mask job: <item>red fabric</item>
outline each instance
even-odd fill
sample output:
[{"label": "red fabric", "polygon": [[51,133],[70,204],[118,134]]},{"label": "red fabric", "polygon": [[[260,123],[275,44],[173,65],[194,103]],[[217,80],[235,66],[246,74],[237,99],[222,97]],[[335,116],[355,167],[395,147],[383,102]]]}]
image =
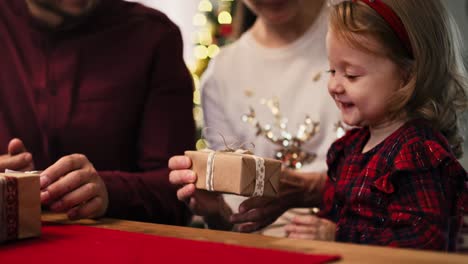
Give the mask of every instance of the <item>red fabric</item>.
[{"label": "red fabric", "polygon": [[65,155],[79,153],[86,155],[106,183],[110,201],[107,216],[111,217],[169,224],[186,224],[190,213],[182,202],[177,201],[175,187],[169,183],[167,163],[169,158],[194,147],[195,131],[192,109],[193,81],[183,61],[181,35],[178,28],[164,14],[135,3],[113,0],[100,0],[100,6],[87,19],[72,29],[52,31],[44,29],[29,13],[25,0],[0,0],[0,149],[5,152],[9,141],[15,137],[22,139],[28,151],[32,153],[36,170],[43,170]]},{"label": "red fabric", "polygon": [[77,225],[46,225],[42,228],[43,233],[40,238],[20,241],[0,246],[0,263],[31,263],[42,262],[50,264],[97,263],[110,263],[114,264],[125,263],[187,263],[192,262],[209,264],[210,263],[236,264],[245,263],[306,263],[310,264],[327,262],[339,259],[339,256],[323,255],[315,255],[273,250],[257,249],[210,242],[204,242],[163,237]]}]

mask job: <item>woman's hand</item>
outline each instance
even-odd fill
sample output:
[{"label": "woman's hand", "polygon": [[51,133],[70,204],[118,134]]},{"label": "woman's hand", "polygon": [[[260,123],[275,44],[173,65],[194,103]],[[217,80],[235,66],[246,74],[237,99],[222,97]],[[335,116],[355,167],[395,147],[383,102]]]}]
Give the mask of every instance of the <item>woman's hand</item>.
[{"label": "woman's hand", "polygon": [[296,207],[311,207],[320,205],[322,190],[326,179],[326,175],[322,173],[312,173],[314,172],[303,173],[285,169],[280,179],[279,195],[277,198],[259,197],[253,197],[240,204],[238,214],[233,214],[230,218],[231,223],[236,224],[236,230],[243,232],[252,232],[262,228],[272,223],[288,209]]},{"label": "woman's hand", "polygon": [[197,177],[194,171],[190,170],[191,164],[191,158],[184,156],[174,156],[169,161],[169,168],[172,170],[169,175],[169,179],[172,184],[178,186],[177,196],[179,200],[185,202],[192,212],[196,215],[203,216],[205,221],[210,228],[228,230],[232,228],[232,225],[227,221],[232,213],[232,212],[224,200],[220,193],[205,191],[196,189],[195,184]]}]

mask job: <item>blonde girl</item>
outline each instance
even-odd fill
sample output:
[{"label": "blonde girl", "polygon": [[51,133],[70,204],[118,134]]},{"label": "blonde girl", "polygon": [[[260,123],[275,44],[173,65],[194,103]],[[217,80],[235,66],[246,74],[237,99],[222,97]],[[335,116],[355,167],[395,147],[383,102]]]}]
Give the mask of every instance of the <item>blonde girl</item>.
[{"label": "blonde girl", "polygon": [[341,112],[343,120],[349,125],[357,127],[333,144],[328,153],[328,179],[325,186],[322,215],[337,223],[335,240],[359,243],[444,250],[454,250],[456,237],[467,200],[466,172],[456,159],[462,156],[462,139],[460,129],[460,116],[467,106],[466,84],[466,72],[463,66],[458,32],[455,23],[439,0],[360,0],[356,1],[342,1],[332,7],[327,38],[327,49],[330,66],[329,92]]}]

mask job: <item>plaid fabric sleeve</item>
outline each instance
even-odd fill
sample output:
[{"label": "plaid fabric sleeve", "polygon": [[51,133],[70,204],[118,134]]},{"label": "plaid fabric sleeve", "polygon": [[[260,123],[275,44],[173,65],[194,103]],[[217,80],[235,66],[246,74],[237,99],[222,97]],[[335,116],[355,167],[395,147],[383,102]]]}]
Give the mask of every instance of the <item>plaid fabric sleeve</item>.
[{"label": "plaid fabric sleeve", "polygon": [[334,142],[329,149],[327,153],[327,164],[328,168],[327,175],[327,179],[324,187],[324,191],[319,216],[330,220],[336,222],[337,220],[338,214],[336,206],[334,203],[334,199],[336,188],[337,180],[339,177],[339,172],[341,169],[342,164],[345,157],[345,152],[353,150],[348,146],[352,146],[354,142],[359,136],[359,132],[362,132],[361,129],[354,129],[348,131],[344,136]]},{"label": "plaid fabric sleeve", "polygon": [[335,184],[337,184],[328,177],[325,184],[321,207],[318,216],[333,221],[337,221],[336,216],[337,213],[334,207],[334,204]]},{"label": "plaid fabric sleeve", "polygon": [[398,185],[396,198],[388,205],[388,213],[389,219],[385,229],[374,229],[375,233],[368,236],[376,241],[367,241],[368,243],[400,247],[423,248],[430,249],[444,249],[446,244],[447,231],[444,223],[448,217],[447,213],[443,207],[446,202],[444,195],[445,191],[440,187],[442,187],[434,178],[430,171],[424,172],[414,172],[400,173],[399,178],[407,178],[403,184]]},{"label": "plaid fabric sleeve", "polygon": [[388,205],[388,222],[385,228],[372,230],[368,237],[375,241],[367,241],[367,243],[393,246],[398,247],[407,247],[440,250],[450,249],[456,239],[452,230],[458,230],[461,223],[462,210],[457,202],[467,192],[464,182],[467,174],[456,159],[443,149],[440,145],[426,142],[425,146],[403,148],[395,162],[396,170],[390,174],[388,179],[394,186],[393,198]]}]

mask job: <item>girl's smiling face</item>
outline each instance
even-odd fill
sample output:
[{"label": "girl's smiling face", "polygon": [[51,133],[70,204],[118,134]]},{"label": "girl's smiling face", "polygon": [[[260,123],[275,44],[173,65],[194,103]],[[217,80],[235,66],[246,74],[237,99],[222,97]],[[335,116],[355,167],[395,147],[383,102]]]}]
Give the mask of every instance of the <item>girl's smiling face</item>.
[{"label": "girl's smiling face", "polygon": [[[373,54],[352,46],[338,34],[329,29],[327,36],[327,50],[330,68],[330,76],[328,86],[329,93],[335,101],[342,114],[342,118],[345,123],[352,126],[362,126],[379,127],[393,121],[390,118],[389,108],[392,97],[397,90],[404,86],[403,71],[389,58],[382,55]],[[382,46],[372,38],[359,35],[356,37],[373,50],[383,50]]]}]

